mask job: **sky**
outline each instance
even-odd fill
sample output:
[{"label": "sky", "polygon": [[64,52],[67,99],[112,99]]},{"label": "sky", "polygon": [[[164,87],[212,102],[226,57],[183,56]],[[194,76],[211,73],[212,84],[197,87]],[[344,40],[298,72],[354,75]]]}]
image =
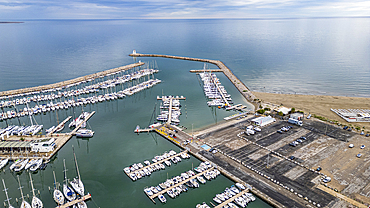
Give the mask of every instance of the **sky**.
[{"label": "sky", "polygon": [[0,0],[0,21],[7,20],[36,19],[196,19],[219,18],[299,18],[322,17],[347,17],[370,16],[370,0]]}]

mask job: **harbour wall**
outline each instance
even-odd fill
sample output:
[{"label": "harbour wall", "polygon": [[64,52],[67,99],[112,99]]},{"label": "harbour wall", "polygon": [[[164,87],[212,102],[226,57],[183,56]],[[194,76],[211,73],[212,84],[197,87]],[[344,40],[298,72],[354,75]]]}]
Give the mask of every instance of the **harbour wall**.
[{"label": "harbour wall", "polygon": [[193,61],[204,62],[213,64],[217,66],[225,75],[234,85],[247,101],[256,108],[257,104],[255,100],[256,100],[256,97],[246,85],[234,75],[232,71],[221,61],[217,60],[204,59],[187,57],[169,55],[153,54],[146,54],[134,53],[129,55],[129,56],[136,57],[156,57],[167,58],[184,60]]}]

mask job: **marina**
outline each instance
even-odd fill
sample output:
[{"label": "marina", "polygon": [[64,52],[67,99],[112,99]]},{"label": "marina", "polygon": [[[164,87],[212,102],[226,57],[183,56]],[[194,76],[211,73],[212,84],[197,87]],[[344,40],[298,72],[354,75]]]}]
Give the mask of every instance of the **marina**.
[{"label": "marina", "polygon": [[218,60],[202,59],[198,58],[194,58],[177,56],[168,55],[154,54],[145,54],[137,53],[135,50],[135,53],[130,54],[130,56],[135,57],[157,57],[174,59],[178,59],[192,61],[203,62],[210,63],[216,65],[235,86],[243,97],[253,104],[254,103],[256,98],[253,94],[243,82],[238,79],[226,65],[222,62]]}]

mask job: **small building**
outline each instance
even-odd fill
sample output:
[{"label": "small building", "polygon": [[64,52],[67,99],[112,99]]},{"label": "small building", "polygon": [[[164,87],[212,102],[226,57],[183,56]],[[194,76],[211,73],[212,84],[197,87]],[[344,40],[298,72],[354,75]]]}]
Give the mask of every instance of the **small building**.
[{"label": "small building", "polygon": [[5,152],[25,152],[30,151],[30,143],[32,142],[26,141],[4,141],[0,142],[0,151],[4,153]]},{"label": "small building", "polygon": [[290,118],[292,118],[296,120],[302,120],[304,116],[304,114],[303,113],[299,113],[297,112],[292,114],[291,113]]},{"label": "small building", "polygon": [[291,108],[287,108],[283,106],[284,107],[281,107],[276,110],[277,112],[281,112],[285,115],[289,114],[289,113],[291,110]]},{"label": "small building", "polygon": [[255,123],[254,124],[262,127],[271,123],[275,122],[276,120],[277,119],[273,118],[270,116],[265,117],[261,116],[262,117],[258,117],[251,120],[251,122]]}]

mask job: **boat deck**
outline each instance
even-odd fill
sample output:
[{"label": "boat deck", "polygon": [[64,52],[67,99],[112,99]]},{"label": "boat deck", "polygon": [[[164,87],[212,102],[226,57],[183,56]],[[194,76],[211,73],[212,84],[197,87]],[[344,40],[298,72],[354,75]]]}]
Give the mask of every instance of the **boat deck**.
[{"label": "boat deck", "polygon": [[158,197],[158,195],[166,193],[168,190],[172,190],[171,189],[181,185],[191,180],[191,179],[195,179],[195,178],[204,174],[205,173],[214,169],[214,167],[212,167],[208,169],[191,177],[172,186],[159,192],[156,194],[154,194],[151,196],[148,195],[149,198],[155,203],[156,203],[153,199],[157,197]]},{"label": "boat deck", "polygon": [[72,206],[82,201],[85,201],[90,199],[91,198],[91,194],[88,194],[80,198],[70,202],[67,202],[66,204],[55,207],[57,208],[67,208]]}]

